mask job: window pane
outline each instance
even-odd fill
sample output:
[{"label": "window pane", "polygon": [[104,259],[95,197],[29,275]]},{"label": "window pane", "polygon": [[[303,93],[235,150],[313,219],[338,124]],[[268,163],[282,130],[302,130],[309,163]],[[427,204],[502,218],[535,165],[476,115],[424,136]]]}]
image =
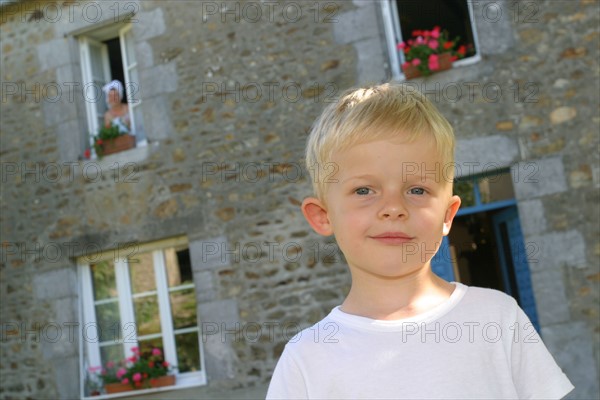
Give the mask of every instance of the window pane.
[{"label": "window pane", "polygon": [[159,312],[157,295],[151,295],[135,298],[133,302],[134,304],[135,320],[137,328],[137,332],[138,336],[160,333],[161,331]]},{"label": "window pane", "polygon": [[185,284],[193,283],[190,255],[187,248],[177,251],[173,248],[165,250],[165,260],[169,285],[171,287],[179,286]]},{"label": "window pane", "polygon": [[119,305],[117,300],[113,302],[97,305],[95,306],[98,334],[98,340],[101,342],[113,341],[121,338],[120,325]]},{"label": "window pane", "polygon": [[164,356],[163,348],[163,344],[162,337],[157,338],[141,340],[139,342],[139,348],[140,352],[143,356],[144,354],[148,355],[152,353],[152,349],[156,348],[160,349]]},{"label": "window pane", "polygon": [[461,199],[461,208],[467,207],[475,205],[474,192],[474,186],[472,180],[465,181],[455,181],[454,186],[454,194],[458,195]]},{"label": "window pane", "polygon": [[514,199],[514,193],[511,175],[508,171],[504,173],[500,173],[482,178],[478,182],[482,203],[488,203],[503,200]]},{"label": "window pane", "polygon": [[180,373],[200,370],[200,358],[199,353],[198,332],[191,332],[189,333],[179,334],[175,336],[178,364],[177,366]]},{"label": "window pane", "polygon": [[92,276],[92,282],[95,300],[99,300],[112,298],[116,298],[117,294],[114,263],[111,261],[101,261],[101,262],[89,265]]},{"label": "window pane", "polygon": [[103,50],[106,49],[104,45],[100,43],[89,41],[89,48],[91,75],[93,85],[85,85],[85,98],[94,102],[97,110],[97,116],[101,127],[104,119],[104,114],[107,109],[104,92],[100,89],[107,83],[108,78],[105,74],[104,65],[105,58]]},{"label": "window pane", "polygon": [[153,255],[150,251],[146,253],[136,254],[135,257],[128,260],[129,263],[130,279],[132,287],[132,293],[136,294],[156,290],[156,282],[153,263]]},{"label": "window pane", "polygon": [[458,45],[474,45],[474,39],[467,2],[466,0],[438,0],[416,1],[396,0],[400,22],[400,26],[403,40],[411,38],[413,30],[430,30],[434,27],[439,25],[442,30],[447,30],[451,40],[459,36]]},{"label": "window pane", "polygon": [[117,363],[123,360],[124,358],[123,352],[123,348],[122,344],[115,344],[113,345],[105,346],[101,346],[100,349],[101,358],[103,366],[106,366],[106,362],[112,362]]},{"label": "window pane", "polygon": [[174,329],[180,329],[188,327],[193,327],[197,326],[196,313],[196,307],[195,290],[193,289],[188,289],[176,291],[170,293],[170,300]]}]

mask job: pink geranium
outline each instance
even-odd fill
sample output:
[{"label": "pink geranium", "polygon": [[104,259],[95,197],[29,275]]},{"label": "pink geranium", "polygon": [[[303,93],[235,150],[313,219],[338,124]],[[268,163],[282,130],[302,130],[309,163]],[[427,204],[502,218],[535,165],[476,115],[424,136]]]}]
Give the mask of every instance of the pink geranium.
[{"label": "pink geranium", "polygon": [[439,59],[438,55],[434,54],[431,54],[429,57],[428,62],[428,66],[430,70],[434,71],[439,69]]},{"label": "pink geranium", "polygon": [[120,379],[123,376],[127,373],[127,370],[124,368],[120,368],[116,373],[116,377]]},{"label": "pink geranium", "polygon": [[412,33],[412,37],[407,39],[401,43],[396,44],[400,58],[403,62],[402,67],[405,72],[408,71],[406,75],[408,79],[421,75],[427,76],[434,72],[448,68],[448,58],[452,61],[463,58],[472,53],[474,47],[470,44],[459,44],[459,37],[450,39],[448,31],[442,30],[440,26],[435,26],[430,30],[415,29]]},{"label": "pink geranium", "polygon": [[[149,387],[151,380],[159,377],[168,375],[170,370],[170,365],[164,358],[164,351],[160,348],[152,348],[146,349],[142,352],[139,348],[135,347],[131,349],[134,356],[118,362],[106,362],[107,370],[102,369],[102,374],[97,374],[104,384],[115,383],[119,383],[128,384],[136,388],[140,388]],[[97,371],[100,367],[89,368],[92,373]]]}]

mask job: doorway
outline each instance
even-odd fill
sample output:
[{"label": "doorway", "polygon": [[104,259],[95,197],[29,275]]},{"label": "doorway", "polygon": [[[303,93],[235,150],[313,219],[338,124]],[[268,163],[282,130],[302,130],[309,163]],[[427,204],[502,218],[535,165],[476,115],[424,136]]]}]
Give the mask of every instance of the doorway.
[{"label": "doorway", "polygon": [[527,252],[521,228],[509,170],[496,172],[492,175],[474,176],[458,180],[455,184],[455,193],[461,197],[463,203],[453,223],[450,234],[444,238],[440,249],[432,261],[432,270],[446,280],[454,280],[468,285],[495,289],[511,295],[525,312],[539,333],[539,327],[528,262]]}]

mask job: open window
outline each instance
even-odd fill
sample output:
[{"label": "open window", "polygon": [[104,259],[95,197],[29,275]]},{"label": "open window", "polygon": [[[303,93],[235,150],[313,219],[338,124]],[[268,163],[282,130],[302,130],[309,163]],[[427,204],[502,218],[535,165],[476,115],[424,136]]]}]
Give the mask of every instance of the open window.
[{"label": "open window", "polygon": [[81,57],[82,82],[87,118],[87,125],[90,146],[93,150],[93,138],[104,124],[104,115],[107,110],[106,99],[102,87],[109,82],[116,79],[123,84],[125,92],[122,101],[128,103],[131,134],[135,136],[136,147],[146,146],[147,142],[144,130],[141,112],[141,105],[138,68],[133,47],[133,42],[130,24],[125,25],[119,24],[105,27],[86,33],[79,37]]},{"label": "open window", "polygon": [[398,49],[398,44],[409,39],[414,31],[431,30],[437,26],[443,31],[447,31],[450,39],[459,37],[458,45],[470,49],[465,58],[455,61],[452,66],[456,67],[471,64],[480,60],[477,34],[473,20],[472,3],[466,0],[431,0],[425,1],[403,0],[386,0],[381,2],[384,26],[390,58],[391,69],[394,79],[405,79],[400,66],[406,61],[403,50]]},{"label": "open window", "polygon": [[[99,370],[112,364],[118,365],[132,355],[133,348],[138,348],[141,353],[159,349],[165,360],[174,367],[176,378],[175,388],[204,385],[206,381],[201,335],[196,308],[196,295],[189,249],[186,238],[180,237],[154,243],[127,246],[107,252],[87,255],[79,260],[80,281],[83,319],[82,340],[83,345],[81,357],[83,376],[83,397],[102,393],[101,379],[97,376],[90,376],[89,371]],[[91,391],[91,386],[98,386],[96,394]]]}]

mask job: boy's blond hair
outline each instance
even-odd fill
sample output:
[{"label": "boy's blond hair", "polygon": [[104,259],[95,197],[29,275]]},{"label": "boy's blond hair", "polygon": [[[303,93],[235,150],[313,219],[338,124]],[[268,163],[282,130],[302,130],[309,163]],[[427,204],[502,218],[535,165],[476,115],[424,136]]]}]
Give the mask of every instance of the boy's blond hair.
[{"label": "boy's blond hair", "polygon": [[338,101],[328,106],[314,123],[308,139],[306,151],[306,162],[312,181],[315,196],[323,200],[328,179],[331,180],[336,167],[330,163],[333,152],[343,150],[359,143],[399,136],[405,136],[409,142],[424,134],[431,134],[435,140],[437,149],[443,164],[452,163],[454,159],[454,147],[455,143],[453,130],[450,124],[427,98],[411,85],[387,83],[369,87],[349,89],[341,95]]}]

